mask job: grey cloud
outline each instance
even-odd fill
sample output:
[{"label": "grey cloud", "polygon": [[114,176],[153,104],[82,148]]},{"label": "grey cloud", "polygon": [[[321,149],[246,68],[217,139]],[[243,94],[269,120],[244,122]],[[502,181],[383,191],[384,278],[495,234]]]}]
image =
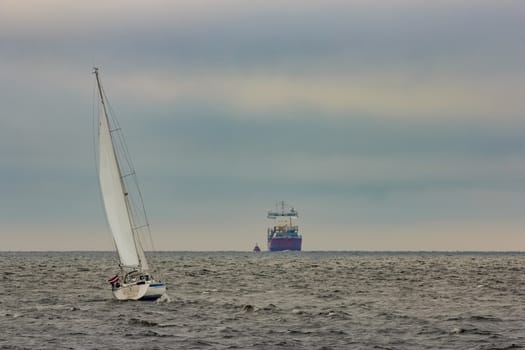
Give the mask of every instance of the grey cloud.
[{"label": "grey cloud", "polygon": [[[143,64],[206,70],[214,67],[236,69],[244,67],[255,69],[262,66],[266,69],[307,69],[330,71],[336,63],[336,72],[367,70],[371,66],[382,71],[385,65],[403,69],[409,72],[414,69],[430,72],[438,67],[453,68],[486,72],[516,70],[525,55],[525,45],[521,39],[521,29],[523,5],[519,3],[501,3],[497,6],[486,3],[469,2],[448,7],[424,4],[389,8],[353,6],[336,2],[329,2],[314,10],[281,11],[278,7],[261,6],[261,10],[245,11],[229,16],[219,13],[215,16],[206,16],[201,22],[198,17],[180,23],[163,18],[157,22],[154,16],[146,16],[144,21],[130,23],[117,21],[103,22],[98,30],[96,24],[88,30],[76,31],[73,23],[65,30],[46,37],[37,36],[41,29],[45,32],[47,28],[40,28],[32,33],[5,35],[1,41],[3,51],[13,59],[27,55],[56,57],[60,60],[66,57],[80,59],[87,56],[104,60],[120,58],[120,64],[131,69]],[[332,66],[318,67],[319,59],[331,62]]]},{"label": "grey cloud", "polygon": [[[460,121],[456,122],[387,120],[370,116],[348,115],[338,118],[320,118],[315,112],[301,111],[276,113],[272,115],[258,115],[257,110],[251,115],[245,111],[243,119],[237,111],[224,109],[219,106],[199,106],[180,103],[171,110],[172,115],[164,114],[148,127],[143,121],[141,128],[161,142],[172,143],[196,152],[253,152],[252,156],[283,152],[292,156],[298,154],[307,154],[323,156],[338,154],[369,155],[413,155],[426,157],[436,155],[479,156],[502,156],[520,154],[525,150],[525,142],[519,130],[511,126],[499,125],[495,122]],[[238,145],[244,145],[239,150]]]}]

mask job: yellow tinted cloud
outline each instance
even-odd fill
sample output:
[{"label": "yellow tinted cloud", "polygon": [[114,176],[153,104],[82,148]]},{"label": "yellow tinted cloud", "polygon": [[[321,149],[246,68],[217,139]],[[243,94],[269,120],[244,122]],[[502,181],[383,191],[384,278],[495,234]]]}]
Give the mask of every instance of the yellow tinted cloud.
[{"label": "yellow tinted cloud", "polygon": [[237,108],[243,111],[273,111],[278,110],[297,111],[312,110],[328,116],[355,114],[392,118],[423,119],[457,119],[466,118],[509,119],[520,117],[525,109],[525,100],[521,97],[518,79],[500,78],[483,81],[466,79],[459,77],[446,77],[432,78],[425,81],[413,81],[401,76],[387,76],[334,78],[328,77],[290,77],[283,75],[217,75],[211,74],[179,77],[147,77],[143,76],[123,77],[119,85],[130,92],[143,97],[145,93],[149,98],[170,101],[177,99],[200,99],[204,102],[217,102]]}]

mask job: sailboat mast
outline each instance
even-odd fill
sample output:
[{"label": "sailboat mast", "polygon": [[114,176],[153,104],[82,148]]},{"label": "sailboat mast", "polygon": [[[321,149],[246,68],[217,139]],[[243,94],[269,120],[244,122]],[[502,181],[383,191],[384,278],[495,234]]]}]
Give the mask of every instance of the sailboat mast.
[{"label": "sailboat mast", "polygon": [[103,107],[104,115],[109,126],[109,121],[107,115],[107,111],[104,99],[104,95],[102,91],[99,75],[98,67],[94,67],[93,69],[94,69],[93,73],[94,73],[96,77],[97,85],[101,102],[101,103]]},{"label": "sailboat mast", "polygon": [[[113,141],[111,141],[111,146],[113,150],[113,154],[120,181],[121,190],[124,195],[124,202],[127,210],[128,218],[131,227],[134,243],[135,241],[135,249],[138,255],[139,264],[143,269],[147,269],[147,262],[144,253],[140,247],[140,242],[139,242],[134,228],[135,224],[127,195],[127,191],[123,179],[120,163],[117,156],[117,152]],[[100,99],[103,109],[105,121],[108,128],[108,132],[110,133],[110,139],[113,139],[111,135],[112,131],[110,128],[110,124],[103,92],[99,76],[99,71],[98,67],[94,67],[93,72],[96,78]]]}]

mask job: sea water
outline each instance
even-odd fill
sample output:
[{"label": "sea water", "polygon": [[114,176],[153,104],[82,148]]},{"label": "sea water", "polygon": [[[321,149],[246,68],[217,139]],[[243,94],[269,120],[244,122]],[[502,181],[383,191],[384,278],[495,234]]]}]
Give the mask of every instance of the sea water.
[{"label": "sea water", "polygon": [[169,252],[154,254],[152,258],[168,285],[169,297],[159,302],[113,301],[107,279],[115,274],[117,264],[114,253],[74,252],[0,253],[0,348],[7,349],[396,349],[525,349],[525,255],[488,253],[398,253],[310,252],[258,253],[216,252],[211,253]]}]

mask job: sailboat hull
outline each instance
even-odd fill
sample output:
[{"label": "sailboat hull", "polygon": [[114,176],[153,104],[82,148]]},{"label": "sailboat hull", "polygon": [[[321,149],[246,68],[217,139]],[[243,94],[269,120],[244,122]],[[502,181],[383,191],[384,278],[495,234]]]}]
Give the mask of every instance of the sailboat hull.
[{"label": "sailboat hull", "polygon": [[151,283],[148,288],[146,292],[140,300],[155,300],[159,298],[166,293],[166,288],[165,284],[161,283]]},{"label": "sailboat hull", "polygon": [[124,285],[118,288],[115,288],[112,290],[114,298],[118,300],[155,300],[161,297],[166,292],[166,288],[165,284],[153,281],[144,283],[140,284],[136,284]]}]

